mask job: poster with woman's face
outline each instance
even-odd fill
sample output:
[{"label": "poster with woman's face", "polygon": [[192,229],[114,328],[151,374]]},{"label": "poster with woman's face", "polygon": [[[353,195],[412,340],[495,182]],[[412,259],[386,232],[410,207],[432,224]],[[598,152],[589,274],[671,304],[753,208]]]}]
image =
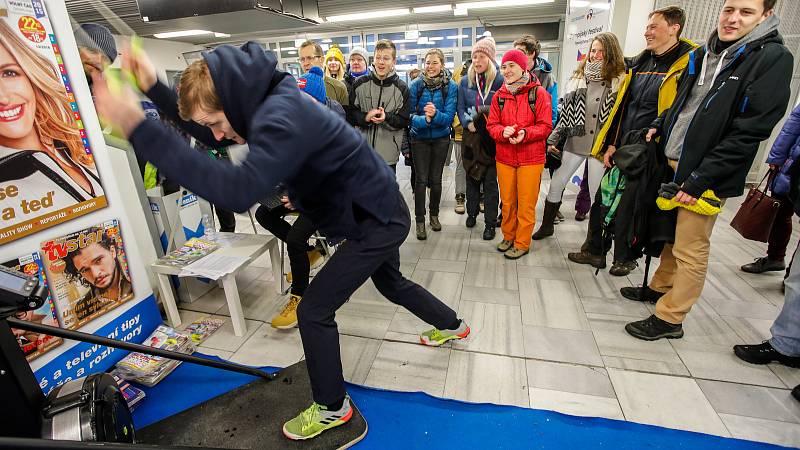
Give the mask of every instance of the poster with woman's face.
[{"label": "poster with woman's face", "polygon": [[57,41],[41,0],[0,0],[0,245],[105,207],[107,202],[83,123]]}]

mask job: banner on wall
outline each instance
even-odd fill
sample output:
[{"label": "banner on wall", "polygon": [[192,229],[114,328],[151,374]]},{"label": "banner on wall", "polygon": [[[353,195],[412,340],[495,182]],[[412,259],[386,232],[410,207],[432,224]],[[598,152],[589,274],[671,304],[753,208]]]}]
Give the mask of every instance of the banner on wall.
[{"label": "banner on wall", "polygon": [[0,82],[9,97],[8,103],[0,106],[0,229],[0,245],[106,207],[107,201],[84,125],[51,23],[41,0],[0,0],[0,64],[5,68]]},{"label": "banner on wall", "polygon": [[612,5],[611,0],[594,2],[587,7],[574,7],[570,9],[566,25],[566,30],[564,39],[561,75],[561,85],[566,86],[567,82],[583,58],[587,55],[592,38],[600,33],[610,31],[611,27],[611,20],[610,9]]}]

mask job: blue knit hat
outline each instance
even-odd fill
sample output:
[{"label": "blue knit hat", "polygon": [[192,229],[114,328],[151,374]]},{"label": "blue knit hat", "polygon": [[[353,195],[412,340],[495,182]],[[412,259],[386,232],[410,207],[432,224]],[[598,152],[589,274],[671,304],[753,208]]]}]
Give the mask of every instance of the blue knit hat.
[{"label": "blue knit hat", "polygon": [[298,87],[310,95],[318,101],[324,104],[327,98],[324,80],[324,75],[321,68],[314,66],[306,73],[300,76],[298,80]]},{"label": "blue knit hat", "polygon": [[102,25],[94,23],[88,23],[81,25],[80,30],[76,30],[74,34],[79,47],[83,47],[102,52],[109,60],[112,64],[117,56],[117,48],[113,37],[109,29]]}]

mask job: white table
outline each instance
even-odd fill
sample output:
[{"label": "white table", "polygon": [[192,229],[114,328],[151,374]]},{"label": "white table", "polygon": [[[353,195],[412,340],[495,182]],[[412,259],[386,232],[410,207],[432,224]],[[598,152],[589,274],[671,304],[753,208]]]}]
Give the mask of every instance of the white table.
[{"label": "white table", "polygon": [[[242,257],[248,258],[232,272],[220,279],[228,305],[235,335],[242,336],[246,333],[246,324],[235,278],[236,274],[269,249],[272,270],[275,280],[276,292],[281,293],[281,279],[282,275],[280,265],[281,256],[277,239],[273,236],[230,233],[217,233],[223,237],[236,236],[237,240],[216,250],[215,254],[227,256]],[[157,262],[151,265],[151,269],[157,275],[161,293],[161,298],[166,310],[170,322],[174,327],[182,323],[178,309],[176,300],[170,280],[170,276],[179,274],[182,268]]]}]

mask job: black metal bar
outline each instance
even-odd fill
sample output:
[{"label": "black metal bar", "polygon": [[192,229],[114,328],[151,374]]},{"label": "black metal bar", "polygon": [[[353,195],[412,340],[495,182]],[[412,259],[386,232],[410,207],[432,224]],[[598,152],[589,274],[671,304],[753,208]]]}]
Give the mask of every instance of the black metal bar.
[{"label": "black metal bar", "polygon": [[648,279],[651,262],[651,255],[646,255],[644,271],[644,277],[643,281],[642,286],[639,293],[639,301],[645,301],[645,292],[648,286]]},{"label": "black metal bar", "polygon": [[[72,441],[52,440],[29,438],[5,438],[0,438],[0,450],[52,449],[57,450],[78,450],[100,448],[104,450],[130,450],[134,449],[138,450],[145,449],[172,450],[197,450],[197,447],[166,446],[162,445],[135,444],[123,443],[92,442]],[[202,449],[223,450],[218,448],[204,447]]]},{"label": "black metal bar", "polygon": [[121,341],[76,331],[63,329],[42,324],[19,320],[14,318],[8,318],[7,321],[11,327],[58,337],[101,345],[114,348],[142,353],[195,364],[241,373],[265,379],[269,381],[277,378],[277,374],[269,374],[254,368],[227,362],[211,360],[194,356]]}]

